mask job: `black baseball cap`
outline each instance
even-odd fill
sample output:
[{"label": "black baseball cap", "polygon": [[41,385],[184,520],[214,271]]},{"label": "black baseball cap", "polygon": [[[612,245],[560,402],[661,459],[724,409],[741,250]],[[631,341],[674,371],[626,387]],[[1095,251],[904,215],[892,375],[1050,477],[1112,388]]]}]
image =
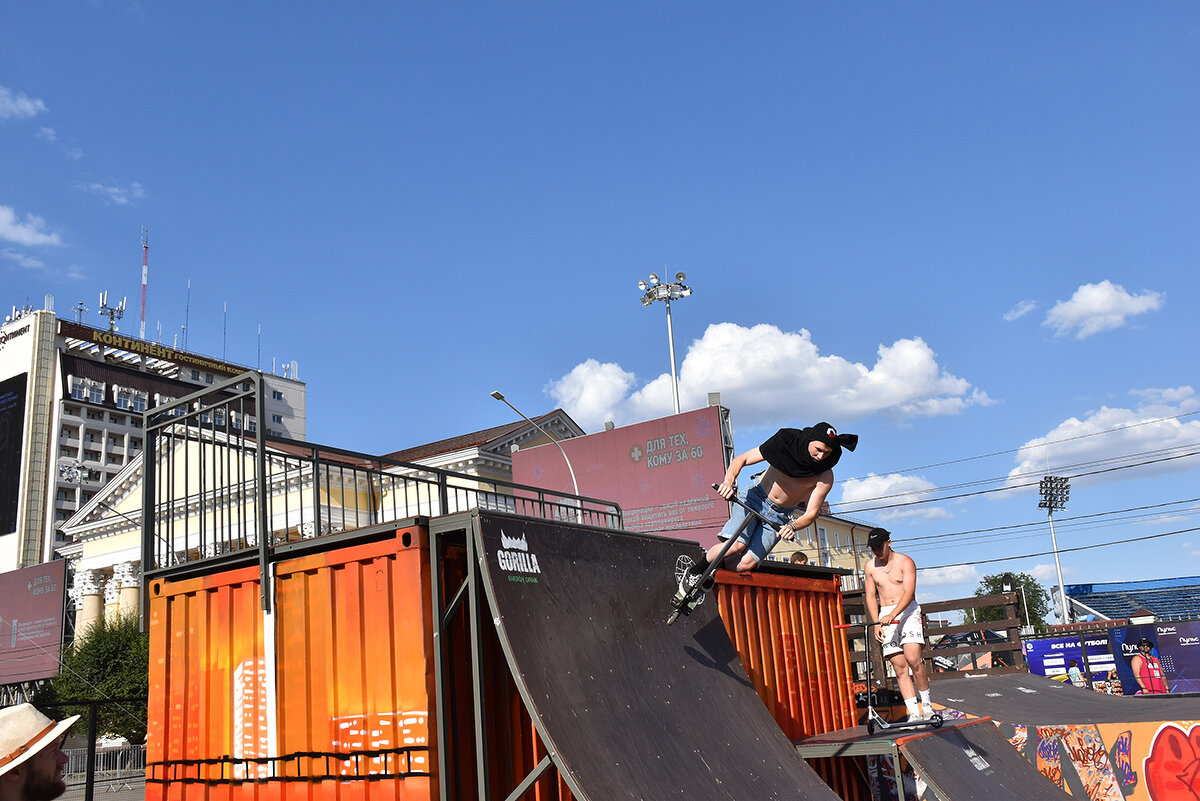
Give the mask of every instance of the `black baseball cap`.
[{"label": "black baseball cap", "polygon": [[877,527],[870,530],[867,540],[868,546],[873,547],[879,547],[890,539],[890,532],[882,528]]}]

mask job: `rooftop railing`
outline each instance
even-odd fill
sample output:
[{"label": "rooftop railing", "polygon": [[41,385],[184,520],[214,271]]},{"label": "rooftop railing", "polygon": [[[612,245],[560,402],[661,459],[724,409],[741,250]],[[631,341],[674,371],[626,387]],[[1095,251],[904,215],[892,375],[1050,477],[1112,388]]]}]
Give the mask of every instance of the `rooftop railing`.
[{"label": "rooftop railing", "polygon": [[620,507],[612,502],[271,436],[264,431],[263,377],[250,372],[156,408],[145,415],[145,427],[142,565],[147,585],[151,578],[255,552],[264,574],[278,548],[334,534],[377,527],[412,518],[441,516],[476,509],[499,510],[527,516],[615,529],[623,527]]}]

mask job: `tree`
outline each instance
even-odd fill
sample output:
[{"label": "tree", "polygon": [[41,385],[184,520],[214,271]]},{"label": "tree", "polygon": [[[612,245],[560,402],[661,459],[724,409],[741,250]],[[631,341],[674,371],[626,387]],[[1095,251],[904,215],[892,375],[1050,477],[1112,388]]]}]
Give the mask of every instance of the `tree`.
[{"label": "tree", "polygon": [[[1048,629],[1044,619],[1050,611],[1050,597],[1048,593],[1034,577],[1027,573],[985,575],[974,593],[977,598],[1002,593],[1006,577],[1011,578],[1012,590],[1017,594],[1016,603],[1018,614],[1024,625],[1032,625],[1039,633]],[[975,610],[974,619],[978,621],[1002,620],[1006,618],[1003,607],[982,607]]]},{"label": "tree", "polygon": [[[110,621],[100,618],[63,651],[60,674],[38,691],[33,700],[35,705],[42,704],[136,698],[145,699],[148,695],[149,637],[141,631],[140,622],[136,613]],[[145,742],[147,708],[145,700],[137,702],[120,701],[100,704],[97,709],[97,731],[124,737],[131,743]],[[80,713],[86,719],[89,707],[68,705],[55,708],[57,718]]]}]

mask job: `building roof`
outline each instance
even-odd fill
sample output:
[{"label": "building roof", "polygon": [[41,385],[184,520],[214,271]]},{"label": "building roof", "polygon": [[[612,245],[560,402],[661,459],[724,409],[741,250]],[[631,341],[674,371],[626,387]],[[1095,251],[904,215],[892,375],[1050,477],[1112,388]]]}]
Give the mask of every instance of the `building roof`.
[{"label": "building roof", "polygon": [[[385,454],[385,458],[399,461],[412,462],[437,455],[459,451],[469,448],[479,448],[499,440],[504,440],[529,426],[524,420],[509,423]],[[540,425],[547,421],[558,418],[570,419],[562,409],[555,410],[531,419]]]}]

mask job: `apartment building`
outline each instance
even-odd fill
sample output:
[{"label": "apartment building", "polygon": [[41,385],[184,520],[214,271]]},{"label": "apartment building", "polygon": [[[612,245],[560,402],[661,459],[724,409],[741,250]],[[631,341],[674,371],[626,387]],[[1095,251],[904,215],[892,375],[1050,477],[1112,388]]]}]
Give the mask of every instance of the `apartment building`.
[{"label": "apartment building", "polygon": [[[14,308],[0,327],[0,572],[49,561],[67,542],[61,526],[143,450],[142,413],[147,409],[253,369],[59,318],[53,311],[53,298],[48,295],[44,309]],[[264,422],[248,417],[237,423],[251,430],[263,424],[271,435],[305,440],[305,385],[294,377],[267,374]],[[133,571],[126,582],[136,586],[137,576]]]}]

